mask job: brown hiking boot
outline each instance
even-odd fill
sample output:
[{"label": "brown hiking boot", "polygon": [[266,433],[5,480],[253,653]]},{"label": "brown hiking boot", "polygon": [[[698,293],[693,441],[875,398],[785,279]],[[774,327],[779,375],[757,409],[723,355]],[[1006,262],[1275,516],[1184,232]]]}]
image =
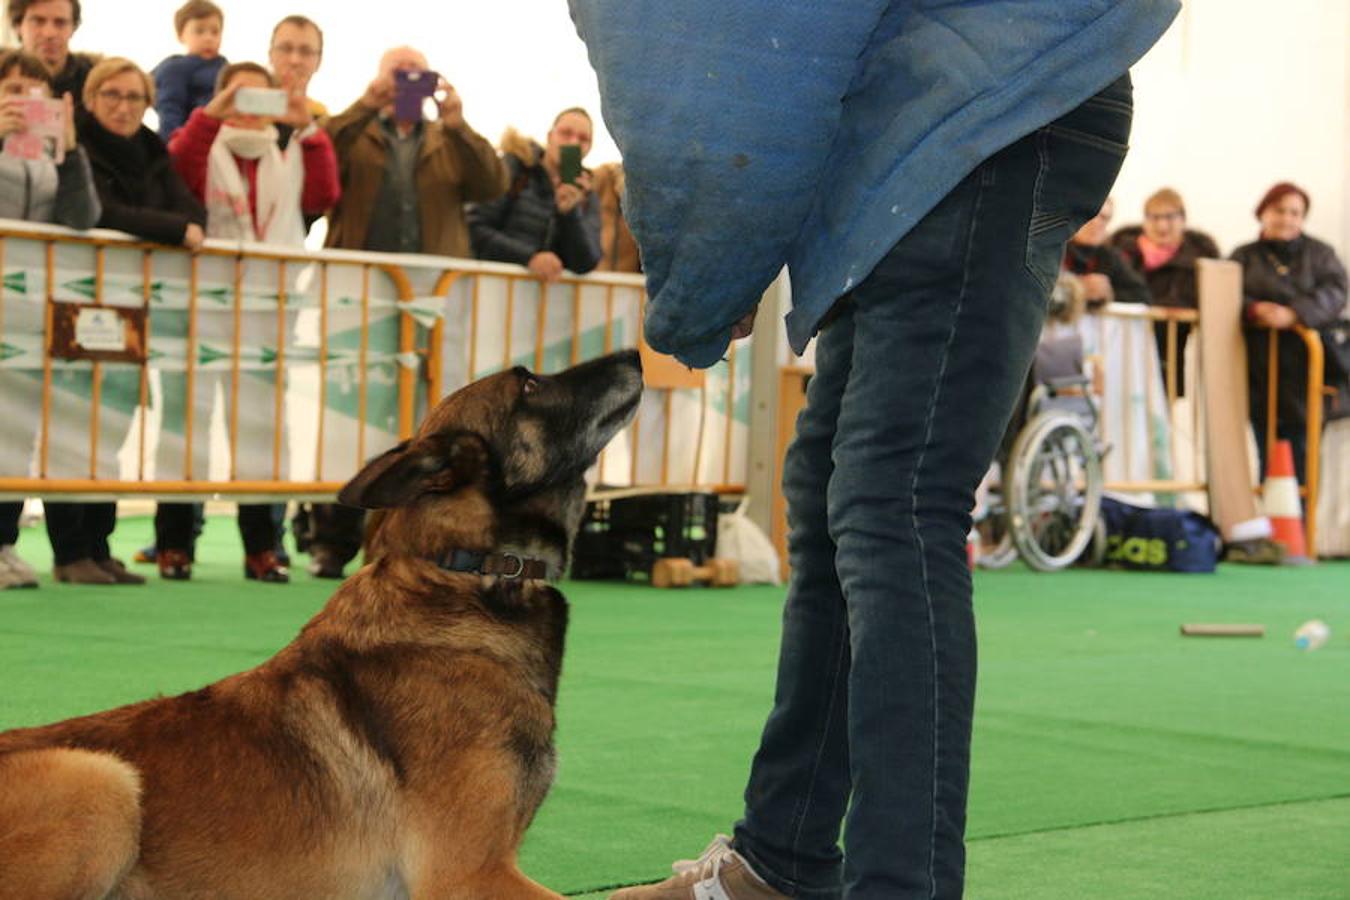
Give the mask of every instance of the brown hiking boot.
[{"label": "brown hiking boot", "polygon": [[113,575],[105,571],[93,560],[89,558],[85,558],[66,565],[56,565],[53,570],[55,581],[76,584],[111,585],[117,583]]},{"label": "brown hiking boot", "polygon": [[718,835],[697,860],[677,861],[672,867],[676,874],[661,883],[624,888],[611,895],[609,900],[787,900],[787,896],[768,886],[751,868],[746,860],[730,846],[730,839],[724,835]]},{"label": "brown hiking boot", "polygon": [[120,560],[113,558],[95,561],[97,566],[111,576],[117,584],[133,584],[140,585],[146,583],[146,577],[130,572]]}]

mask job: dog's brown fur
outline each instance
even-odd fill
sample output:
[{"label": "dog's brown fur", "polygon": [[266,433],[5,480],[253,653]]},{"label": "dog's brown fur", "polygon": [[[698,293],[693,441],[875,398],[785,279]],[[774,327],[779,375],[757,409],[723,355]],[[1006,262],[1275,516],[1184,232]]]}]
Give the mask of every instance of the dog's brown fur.
[{"label": "dog's brown fur", "polygon": [[369,464],[339,495],[349,504],[385,508],[371,546],[376,561],[349,578],[294,641],[261,666],[187,694],[0,735],[0,896],[3,900],[302,898],[558,898],[517,870],[516,849],[552,781],[555,701],[567,614],[563,597],[544,581],[511,580],[443,569],[435,561],[451,550],[508,552],[547,561],[554,577],[562,571],[584,506],[584,470],[635,409],[642,383],[636,355],[625,352],[544,379],[516,369],[474,383],[438,405],[413,439]]}]

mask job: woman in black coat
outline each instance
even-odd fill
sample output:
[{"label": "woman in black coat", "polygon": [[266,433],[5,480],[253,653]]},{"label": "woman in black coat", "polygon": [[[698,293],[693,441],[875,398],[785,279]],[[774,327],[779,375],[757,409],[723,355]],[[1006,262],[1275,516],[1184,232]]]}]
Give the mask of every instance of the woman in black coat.
[{"label": "woman in black coat", "polygon": [[1292,442],[1297,478],[1301,484],[1305,478],[1307,353],[1303,340],[1291,330],[1296,323],[1316,330],[1336,322],[1347,303],[1347,274],[1333,247],[1302,232],[1310,201],[1306,191],[1284,181],[1269,189],[1255,211],[1261,223],[1261,239],[1237,248],[1231,257],[1244,266],[1244,301],[1251,419],[1265,471],[1267,417],[1268,329],[1279,330],[1276,436]]},{"label": "woman in black coat", "polygon": [[[77,137],[88,155],[102,209],[98,226],[120,230],[154,242],[196,248],[204,238],[205,210],[171,167],[166,147],[154,132],[140,124],[145,111],[153,100],[153,88],[149,78],[133,61],[110,57],[93,66],[83,86],[84,111],[77,113]],[[46,526],[53,549],[55,580],[87,584],[143,584],[144,578],[128,571],[120,561],[111,557],[109,538],[116,525],[115,503],[46,502],[45,509]]]},{"label": "woman in black coat", "polygon": [[172,167],[166,144],[150,129],[141,124],[145,110],[153,100],[153,88],[148,76],[128,59],[109,58],[96,65],[85,83],[84,100],[87,111],[78,120],[79,137],[89,154],[103,210],[98,226],[123,231],[157,243],[198,248],[204,238],[205,209]]}]

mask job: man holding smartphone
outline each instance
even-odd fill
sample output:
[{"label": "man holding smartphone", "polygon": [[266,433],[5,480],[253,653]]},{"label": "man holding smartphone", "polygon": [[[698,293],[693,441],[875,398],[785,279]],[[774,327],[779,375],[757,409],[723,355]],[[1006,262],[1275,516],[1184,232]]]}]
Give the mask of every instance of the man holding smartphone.
[{"label": "man holding smartphone", "polygon": [[521,264],[545,282],[557,281],[566,269],[581,275],[594,269],[601,259],[599,203],[591,196],[591,173],[581,164],[592,143],[593,122],[585,110],[574,106],[557,115],[543,147],[509,129],[501,145],[511,174],[511,188],[503,198],[471,208],[469,218],[475,254],[481,259]]},{"label": "man holding smartphone", "polygon": [[[325,124],[337,150],[342,178],[342,197],[331,214],[327,247],[468,257],[470,252],[469,232],[462,209],[465,202],[485,202],[500,196],[508,186],[506,170],[491,144],[466,124],[460,98],[452,86],[431,71],[424,54],[411,47],[397,47],[383,54],[377,75],[360,99]],[[414,104],[414,114],[399,118],[398,90],[398,82],[409,83],[409,74],[437,81],[433,99],[436,118],[427,118],[424,104]]]}]

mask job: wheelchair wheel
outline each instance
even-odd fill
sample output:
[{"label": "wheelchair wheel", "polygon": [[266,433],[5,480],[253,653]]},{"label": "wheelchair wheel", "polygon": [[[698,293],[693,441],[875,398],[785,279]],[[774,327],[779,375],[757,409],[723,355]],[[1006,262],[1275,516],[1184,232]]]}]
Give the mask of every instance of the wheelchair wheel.
[{"label": "wheelchair wheel", "polygon": [[1101,465],[1094,438],[1080,418],[1068,412],[1052,410],[1035,416],[1017,436],[1010,458],[1010,476],[1005,483],[1005,499],[1009,512],[1009,530],[1018,553],[1034,570],[1057,571],[1076,561],[1092,539],[1098,518],[1103,484]]}]

